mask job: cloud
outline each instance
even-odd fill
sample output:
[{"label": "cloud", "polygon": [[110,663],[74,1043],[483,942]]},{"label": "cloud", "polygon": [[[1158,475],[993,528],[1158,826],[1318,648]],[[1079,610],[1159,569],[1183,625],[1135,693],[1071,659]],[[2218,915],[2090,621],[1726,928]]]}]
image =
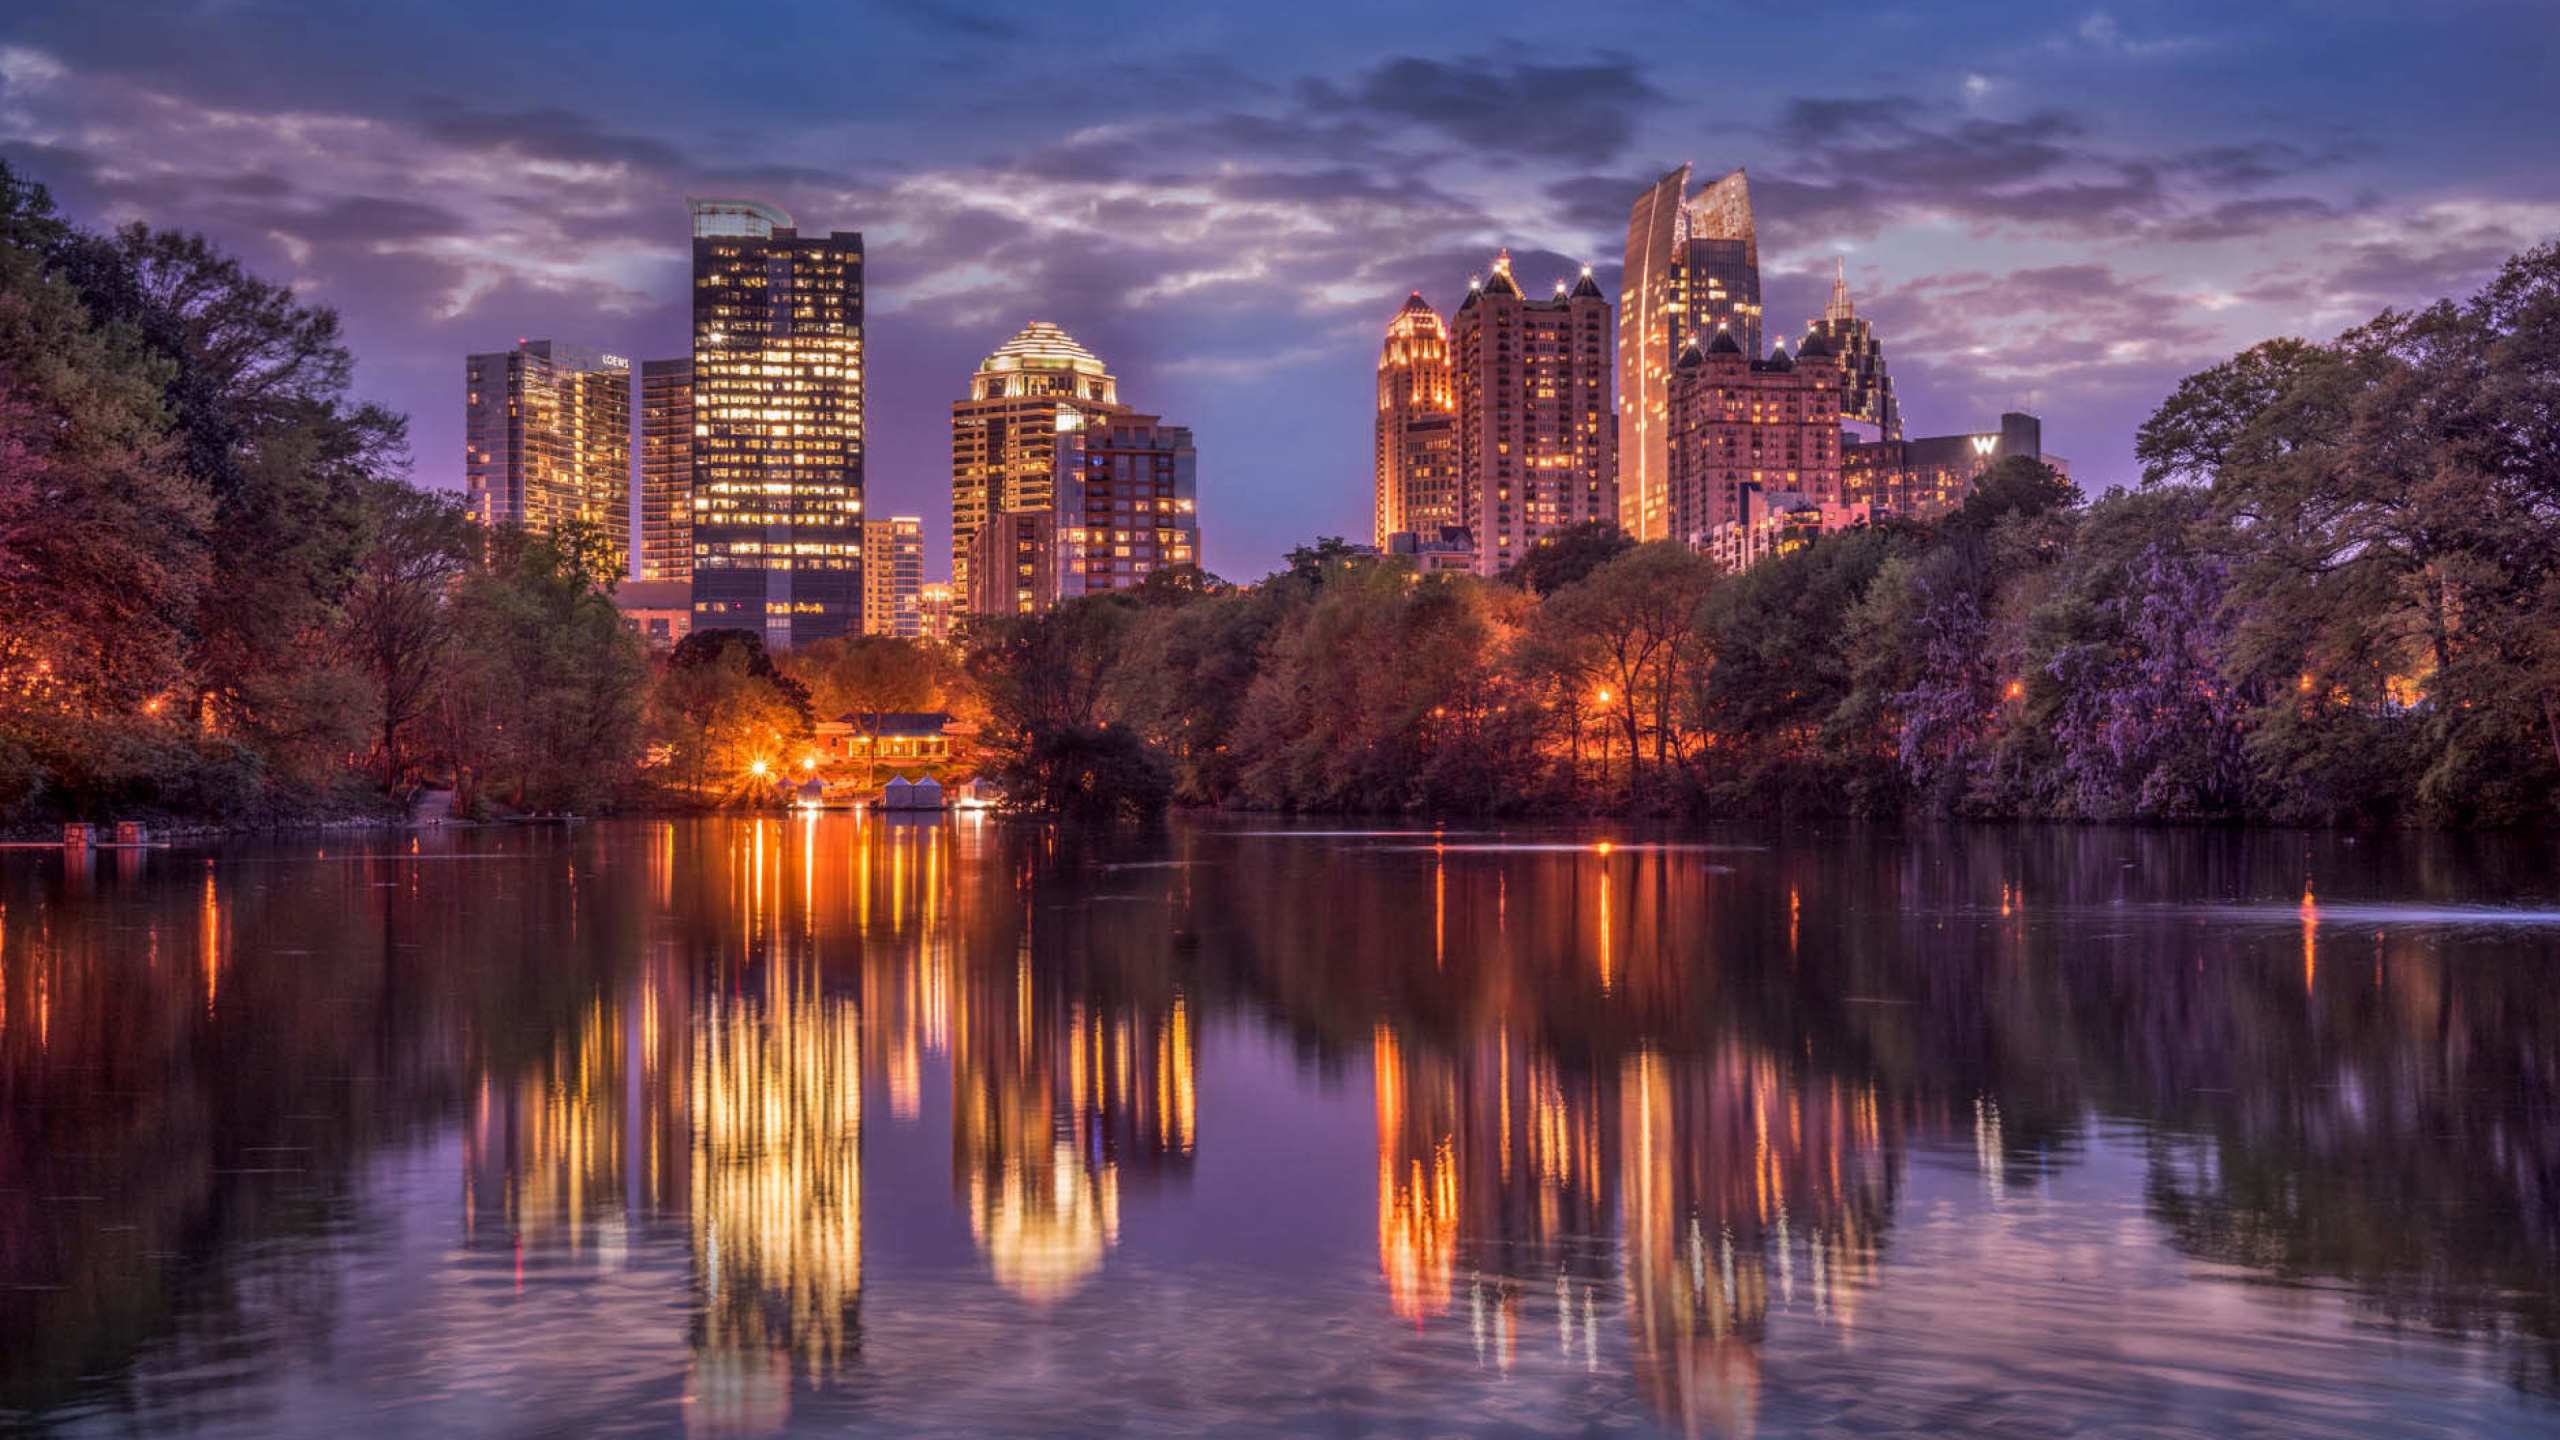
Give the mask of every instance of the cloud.
[{"label": "cloud", "polygon": [[1308,81],[1304,93],[1310,109],[1346,108],[1429,127],[1479,152],[1496,155],[1535,156],[1583,164],[1604,163],[1626,148],[1640,112],[1666,98],[1647,81],[1631,56],[1605,53],[1581,64],[1554,64],[1481,56],[1449,62],[1411,56],[1392,59],[1364,73],[1345,89],[1322,81]]}]

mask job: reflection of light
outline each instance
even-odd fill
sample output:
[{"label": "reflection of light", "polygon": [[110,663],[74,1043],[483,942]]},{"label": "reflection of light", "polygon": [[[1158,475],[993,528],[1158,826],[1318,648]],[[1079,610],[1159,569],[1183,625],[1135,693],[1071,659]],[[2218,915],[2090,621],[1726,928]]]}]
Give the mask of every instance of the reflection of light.
[{"label": "reflection of light", "polygon": [[1381,1264],[1393,1313],[1411,1321],[1446,1313],[1451,1301],[1453,1261],[1457,1228],[1458,1184],[1453,1134],[1430,1134],[1428,1167],[1420,1157],[1407,1158],[1405,1142],[1414,1121],[1400,1048],[1391,1031],[1381,1024],[1372,1037],[1378,1149],[1378,1238]]},{"label": "reflection of light", "polygon": [[813,1374],[832,1374],[852,1349],[861,1281],[860,1048],[857,1011],[849,1002],[812,993],[778,977],[763,1005],[714,993],[704,997],[695,1022],[691,1084],[694,1129],[691,1215],[696,1272],[704,1295],[698,1351],[735,1357],[765,1350],[794,1357]]},{"label": "reflection of light", "polygon": [[2313,989],[2316,973],[2316,935],[2318,923],[2318,913],[2310,883],[2307,879],[2300,906],[2305,987],[2307,994]]}]

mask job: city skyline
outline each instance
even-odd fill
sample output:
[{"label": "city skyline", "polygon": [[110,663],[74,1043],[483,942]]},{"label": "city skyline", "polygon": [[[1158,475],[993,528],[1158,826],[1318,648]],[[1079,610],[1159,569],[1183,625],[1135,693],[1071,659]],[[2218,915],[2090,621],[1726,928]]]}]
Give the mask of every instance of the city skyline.
[{"label": "city skyline", "polygon": [[555,59],[588,35],[569,17],[519,19],[522,43],[492,57],[468,7],[425,20],[286,8],[254,31],[179,13],[139,26],[42,0],[0,22],[0,150],[95,224],[137,219],[194,227],[343,314],[360,360],[357,389],[410,415],[419,482],[460,489],[463,418],[449,400],[454,358],[546,334],[641,359],[683,351],[686,245],[671,216],[685,193],[750,193],[872,237],[874,344],[900,362],[874,389],[874,509],[939,515],[948,392],[998,328],[1035,312],[1065,325],[1211,442],[1209,569],[1252,580],[1311,535],[1366,531],[1376,327],[1416,285],[1445,314],[1482,256],[1505,244],[1530,274],[1590,261],[1613,297],[1629,192],[1675,164],[1751,171],[1771,335],[1795,340],[1822,308],[1836,259],[1890,349],[1903,410],[1924,428],[2028,409],[2091,487],[2131,481],[2130,432],[2178,378],[2269,332],[2324,338],[2380,309],[2469,291],[2507,254],[2560,227],[2560,181],[2522,145],[2480,144],[2545,108],[2528,34],[2556,23],[2546,7],[2475,2],[2451,20],[2358,5],[2265,16],[2194,4],[2064,10],[2003,6],[1728,17],[1718,43],[1754,63],[1719,67],[1673,14],[1595,15],[1562,37],[1532,14],[1437,5],[1277,35],[1250,17],[1134,9],[1108,94],[1060,126],[1040,69],[1063,15],[1004,27],[931,8],[853,9],[823,23],[753,96],[717,84],[698,57],[735,51],[707,18],[639,9],[604,74],[563,77]]}]

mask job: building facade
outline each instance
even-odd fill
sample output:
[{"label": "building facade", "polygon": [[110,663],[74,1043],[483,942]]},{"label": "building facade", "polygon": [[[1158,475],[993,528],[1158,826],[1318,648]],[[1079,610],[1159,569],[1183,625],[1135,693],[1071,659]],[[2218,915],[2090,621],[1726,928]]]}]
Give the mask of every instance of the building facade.
[{"label": "building facade", "polygon": [[965,612],[965,606],[951,584],[940,582],[922,584],[916,598],[917,638],[947,643],[953,638],[957,615]]},{"label": "building facade", "polygon": [[923,540],[920,517],[893,517],[886,520],[866,521],[863,528],[863,634],[912,638],[918,635],[917,598],[923,583]]},{"label": "building facade", "polygon": [[1382,347],[1378,370],[1378,413],[1376,418],[1373,542],[1382,546],[1396,533],[1432,531],[1459,523],[1463,510],[1458,481],[1456,409],[1448,327],[1417,291],[1390,322]]},{"label": "building facade", "polygon": [[1845,263],[1836,262],[1835,283],[1823,317],[1808,326],[1808,337],[1819,337],[1839,360],[1842,380],[1841,414],[1843,424],[1861,440],[1897,441],[1903,438],[1902,422],[1881,342],[1876,338],[1871,320],[1857,315],[1845,282]]},{"label": "building facade", "polygon": [[629,478],[630,380],[628,360],[547,340],[527,340],[510,350],[468,356],[466,363],[466,490],[469,512],[484,524],[512,524],[543,532],[571,524],[592,524],[609,537],[618,574],[628,561],[630,516]]},{"label": "building facade", "polygon": [[1618,516],[1610,306],[1585,267],[1577,282],[1558,281],[1553,299],[1528,301],[1514,279],[1506,251],[1460,305],[1451,329],[1458,419],[1459,517],[1476,540],[1478,573],[1493,575],[1515,562],[1536,541],[1555,530]]},{"label": "building facade", "polygon": [[787,212],[758,200],[693,198],[693,317],[692,594],[696,629],[727,626],[761,630],[769,650],[854,633],[861,625],[861,529],[864,481],[863,246],[858,232],[802,237]]},{"label": "building facade", "polygon": [[636,578],[642,581],[690,581],[692,570],[691,496],[694,418],[691,359],[643,361],[640,379],[640,545]]},{"label": "building facade", "polygon": [[1166,424],[1158,416],[1123,413],[1087,419],[1080,428],[1058,432],[1057,451],[1054,590],[1042,603],[1131,588],[1158,570],[1199,563],[1196,450],[1190,429]]},{"label": "building facade", "polygon": [[952,543],[954,587],[961,595],[975,595],[969,572],[973,537],[994,516],[1013,511],[1046,511],[1053,507],[1059,433],[1081,427],[1085,419],[1127,413],[1118,401],[1116,381],[1100,360],[1053,323],[1034,320],[990,355],[972,378],[969,397],[952,406]]},{"label": "building facade", "polygon": [[1997,431],[1874,442],[1853,442],[1843,448],[1844,493],[1851,501],[1870,505],[1876,512],[1914,520],[1933,519],[1961,506],[1979,476],[1997,461],[2015,456],[2040,460],[2067,473],[2067,463],[2042,453],[2040,419],[2027,413],[2004,412]]},{"label": "building facade", "polygon": [[1761,354],[1762,320],[1756,229],[1745,173],[1737,168],[1692,197],[1686,193],[1692,167],[1681,165],[1639,195],[1631,210],[1618,321],[1619,523],[1638,540],[1658,540],[1674,534],[1668,508],[1669,387],[1673,368],[1688,343],[1728,331],[1745,357]]},{"label": "building facade", "polygon": [[966,610],[973,615],[1031,614],[1054,602],[1059,591],[1056,568],[1058,516],[1046,509],[1006,511],[987,517],[972,533],[967,561]]},{"label": "building facade", "polygon": [[650,650],[657,652],[671,651],[691,631],[691,584],[681,580],[628,580],[617,588],[613,599],[628,629],[642,638]]},{"label": "building facade", "polygon": [[1718,528],[1751,520],[1751,496],[1787,497],[1786,504],[1830,511],[1844,508],[1840,422],[1840,366],[1820,337],[1808,338],[1800,354],[1790,359],[1782,344],[1763,360],[1747,356],[1731,331],[1719,330],[1710,344],[1685,348],[1667,388],[1666,475],[1661,519],[1665,536],[1704,551]]}]

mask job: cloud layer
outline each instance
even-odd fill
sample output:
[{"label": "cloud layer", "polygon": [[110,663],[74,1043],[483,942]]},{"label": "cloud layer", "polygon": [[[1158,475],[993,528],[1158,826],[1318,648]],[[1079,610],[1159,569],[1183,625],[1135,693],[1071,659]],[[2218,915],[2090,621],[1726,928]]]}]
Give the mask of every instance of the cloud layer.
[{"label": "cloud layer", "polygon": [[[2245,58],[2252,37],[2132,27],[2102,13],[1943,65],[1883,43],[1865,65],[1807,64],[1752,91],[1702,86],[1694,57],[1638,26],[1533,46],[1478,25],[1458,45],[1312,52],[1311,41],[1251,45],[1177,9],[1111,43],[1066,51],[963,8],[903,8],[873,27],[832,93],[732,96],[719,48],[638,53],[624,81],[519,86],[503,64],[370,82],[334,20],[280,43],[265,70],[190,69],[172,47],[231,43],[220,16],[190,7],[161,34],[41,5],[25,22],[0,22],[0,151],[93,223],[138,219],[202,230],[346,315],[367,391],[413,413],[420,481],[458,484],[462,355],[543,334],[653,357],[685,345],[686,193],[754,193],[786,205],[810,228],[863,230],[870,258],[872,510],[947,517],[947,406],[978,358],[1029,317],[1058,320],[1114,365],[1130,400],[1192,424],[1202,437],[1204,521],[1212,567],[1252,577],[1304,536],[1365,530],[1371,373],[1379,328],[1410,288],[1447,305],[1502,244],[1532,285],[1588,259],[1611,288],[1632,191],[1679,159],[1751,168],[1774,319],[1816,311],[1836,254],[1883,331],[1912,422],[1921,431],[1972,429],[2006,407],[2037,409],[2086,482],[2124,479],[2131,427],[2177,376],[2270,332],[2336,330],[2380,307],[2472,287],[2507,253],[2560,231],[2560,192],[2503,174],[2436,174],[2386,203],[2388,117],[2221,115],[2172,126],[2108,93],[2169,94],[2184,74]],[[422,56],[457,42],[439,31],[415,37]]]}]

